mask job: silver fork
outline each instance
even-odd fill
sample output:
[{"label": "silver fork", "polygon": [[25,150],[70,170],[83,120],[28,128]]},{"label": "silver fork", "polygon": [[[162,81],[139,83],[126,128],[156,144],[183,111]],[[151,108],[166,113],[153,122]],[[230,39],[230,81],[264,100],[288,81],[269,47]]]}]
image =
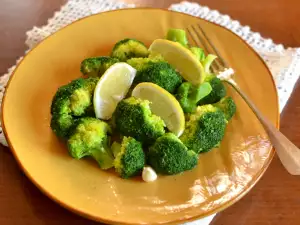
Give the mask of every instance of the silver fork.
[{"label": "silver fork", "polygon": [[[259,110],[248,97],[235,83],[230,80],[223,79],[223,81],[231,86],[244,100],[252,110],[263,126],[282,163],[288,172],[293,175],[300,175],[300,150],[279,131]],[[208,53],[215,54],[218,58],[212,63],[211,68],[214,73],[217,74],[223,71],[229,70],[233,71],[229,66],[225,59],[222,57],[217,49],[201,26],[199,24],[187,28],[187,33],[196,44],[197,46],[201,47]]]}]

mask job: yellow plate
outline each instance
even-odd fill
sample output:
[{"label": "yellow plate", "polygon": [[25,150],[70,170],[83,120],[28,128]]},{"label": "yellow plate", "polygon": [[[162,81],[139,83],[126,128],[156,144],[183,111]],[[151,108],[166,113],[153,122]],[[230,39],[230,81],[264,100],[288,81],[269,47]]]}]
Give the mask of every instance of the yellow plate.
[{"label": "yellow plate", "polygon": [[207,216],[228,207],[245,195],[261,176],[268,166],[274,154],[273,150],[262,127],[250,110],[237,94],[229,88],[229,94],[233,96],[237,104],[237,113],[227,127],[226,135],[219,148],[200,156],[198,168],[180,175],[160,177],[155,183],[144,183],[140,179],[124,180],[116,176],[113,172],[101,171],[93,161],[72,159],[68,154],[65,144],[58,140],[49,127],[50,117],[50,104],[53,96],[59,86],[67,83],[72,79],[80,77],[80,62],[87,57],[109,54],[115,42],[126,37],[132,37],[144,42],[149,46],[154,39],[165,37],[168,28],[184,28],[192,24],[200,23],[216,44],[222,54],[236,71],[235,80],[263,113],[278,127],[279,123],[278,102],[276,90],[270,73],[265,64],[247,44],[231,32],[212,23],[184,14],[157,9],[127,9],[98,14],[78,21],[54,34],[41,43],[28,54],[19,65],[14,74],[7,89],[3,105],[3,115],[4,130],[15,158],[28,177],[48,196],[63,206],[81,215],[98,221],[121,224],[156,224],[179,223]]}]

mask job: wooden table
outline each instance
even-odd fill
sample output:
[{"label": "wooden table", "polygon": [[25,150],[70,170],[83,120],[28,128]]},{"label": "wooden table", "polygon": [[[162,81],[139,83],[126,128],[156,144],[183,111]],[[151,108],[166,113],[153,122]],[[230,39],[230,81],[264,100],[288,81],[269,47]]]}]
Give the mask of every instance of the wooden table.
[{"label": "wooden table", "polygon": [[[300,224],[300,177],[290,176],[284,169],[276,156],[271,165],[263,177],[251,191],[239,202],[219,214],[213,221],[213,225],[281,225],[285,224],[290,225]],[[68,224],[77,225],[97,224],[73,214],[56,204],[41,193],[23,174],[19,169],[13,157],[9,151],[1,146],[0,153],[0,225],[39,225],[43,224],[52,225]],[[300,7],[299,0],[253,0],[249,1],[241,0],[198,0],[202,4],[218,10],[222,13],[229,14],[233,18],[238,20],[243,24],[247,24],[255,31],[260,32],[263,36],[270,37],[276,42],[292,47],[300,46],[300,27],[299,23]],[[24,43],[25,39],[25,32],[35,25],[39,26],[45,24],[48,18],[67,1],[65,0],[0,0],[0,74],[5,73],[7,68],[13,65],[16,59],[23,54],[26,47]],[[281,117],[281,131],[298,146],[300,146],[300,102],[300,82],[298,82],[291,98]],[[133,2],[140,6],[167,7],[171,4],[180,1],[166,0],[125,0],[125,2]]]}]

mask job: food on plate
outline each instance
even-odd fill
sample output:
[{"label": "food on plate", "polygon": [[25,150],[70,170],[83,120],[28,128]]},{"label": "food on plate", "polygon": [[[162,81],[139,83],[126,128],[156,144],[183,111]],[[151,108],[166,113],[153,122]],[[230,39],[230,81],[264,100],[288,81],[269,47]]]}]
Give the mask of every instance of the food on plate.
[{"label": "food on plate", "polygon": [[158,116],[163,120],[166,125],[167,129],[175,134],[175,135],[180,136],[184,130],[185,126],[185,118],[184,113],[179,103],[174,96],[169,93],[164,89],[157,85],[153,83],[148,82],[144,82],[136,86],[132,92],[132,96],[133,96],[139,99],[147,100],[151,102],[150,107],[152,113]]},{"label": "food on plate", "polygon": [[51,112],[52,116],[51,123],[51,127],[58,137],[67,138],[76,117],[86,115],[93,114],[92,105],[92,98],[95,87],[99,79],[91,77],[92,78],[81,78],[71,81],[70,83],[59,88],[54,97],[51,106]]},{"label": "food on plate", "polygon": [[229,121],[234,115],[236,111],[236,105],[232,97],[228,96],[227,96],[223,98],[218,102],[213,105],[215,106],[222,110],[224,114],[227,121]]},{"label": "food on plate", "polygon": [[86,75],[92,77],[101,77],[106,70],[111,66],[120,61],[116,58],[114,58],[106,56],[101,56],[99,57],[93,57],[84,59],[81,64],[80,69],[83,75]]},{"label": "food on plate", "polygon": [[188,149],[192,150],[197,153],[205,152],[215,147],[220,143],[224,136],[226,127],[227,121],[223,112],[218,108],[214,106],[210,105],[205,105],[203,106],[198,106],[195,113],[190,115],[185,128],[184,132],[180,138],[181,140]]},{"label": "food on plate", "polygon": [[79,119],[76,122],[77,125],[75,127],[67,142],[68,147],[70,155],[76,159],[80,159],[87,156],[90,156],[95,159],[98,163],[101,169],[108,169],[112,167],[114,159],[110,146],[110,138],[109,134],[111,134],[111,129],[107,123],[92,117],[84,117]]},{"label": "food on plate", "polygon": [[190,113],[194,112],[197,106],[197,103],[202,99],[208,95],[209,95],[212,90],[212,89],[211,85],[207,82],[203,82],[202,84],[198,85],[194,85],[188,82],[184,82],[177,90],[176,97],[178,100],[182,108],[185,113]]},{"label": "food on plate", "polygon": [[[137,72],[136,77],[133,84],[137,84],[143,82],[151,82],[158,85],[166,90],[171,93],[174,93],[178,87],[182,82],[182,78],[178,72],[168,63],[165,61],[157,61],[159,62],[149,60],[149,61],[142,64],[137,67]],[[133,59],[129,60],[132,62]]]},{"label": "food on plate", "polygon": [[226,89],[223,83],[219,78],[212,74],[211,74],[207,76],[205,80],[207,82],[211,85],[212,89],[212,91],[206,96],[200,100],[197,104],[200,105],[213,104],[219,102],[222,98],[226,96]]},{"label": "food on plate", "polygon": [[203,62],[203,61],[205,58],[205,54],[204,50],[198,47],[191,47],[190,50],[196,57],[198,61]]},{"label": "food on plate", "polygon": [[140,41],[132,38],[127,38],[115,43],[110,56],[92,56],[83,60],[80,69],[84,76],[59,87],[52,100],[51,107],[51,127],[53,131],[62,141],[66,142],[70,156],[77,160],[87,157],[95,159],[101,169],[106,170],[114,168],[117,175],[125,179],[140,176],[146,182],[152,182],[158,179],[158,175],[174,175],[195,168],[202,153],[207,152],[220,145],[226,131],[226,127],[234,115],[237,109],[233,98],[227,95],[224,83],[209,69],[217,56],[210,54],[206,55],[203,49],[189,44],[184,30],[178,29],[169,29],[165,39],[157,39],[148,47]]},{"label": "food on plate", "polygon": [[111,54],[112,57],[119,59],[119,60],[124,62],[129,59],[132,58],[143,57],[147,57],[149,53],[148,49],[143,43],[139,41],[134,39],[126,38],[116,43],[113,48]]},{"label": "food on plate", "polygon": [[149,163],[156,172],[160,174],[164,174],[171,175],[180,173],[185,171],[190,170],[196,166],[198,161],[198,155],[194,151],[190,150],[183,144],[179,138],[172,133],[166,133],[166,134],[158,138],[155,142],[149,149],[147,155]]},{"label": "food on plate", "polygon": [[166,39],[171,41],[180,43],[181,44],[186,47],[188,46],[188,41],[185,30],[172,28],[168,30],[166,37]]},{"label": "food on plate", "polygon": [[157,174],[154,169],[149,166],[145,166],[143,169],[142,176],[143,181],[148,182],[152,182],[156,180],[157,178]]},{"label": "food on plate", "polygon": [[108,68],[98,82],[95,88],[94,93],[93,101],[95,114],[97,118],[106,120],[111,118],[113,113],[115,110],[117,105],[127,94],[132,84],[136,74],[136,70],[128,64],[121,62],[117,63]]},{"label": "food on plate", "polygon": [[163,120],[159,117],[151,112],[150,106],[150,102],[148,100],[144,100],[133,97],[130,97],[123,100],[118,104],[113,116],[114,116],[114,121],[116,128],[121,135],[134,137],[135,139],[144,143],[149,144],[153,143],[158,137],[162,136],[165,132],[165,124]]},{"label": "food on plate", "polygon": [[206,75],[204,71],[203,65],[201,63],[190,50],[179,43],[163,39],[155,39],[149,48],[149,51],[159,54],[172,66],[179,72],[183,79],[195,85],[202,83]]},{"label": "food on plate", "polygon": [[141,173],[145,164],[145,154],[142,147],[142,143],[136,140],[132,137],[123,137],[121,145],[115,142],[114,151],[113,151],[115,156],[114,165],[115,168],[117,173],[123,178],[128,178]]}]

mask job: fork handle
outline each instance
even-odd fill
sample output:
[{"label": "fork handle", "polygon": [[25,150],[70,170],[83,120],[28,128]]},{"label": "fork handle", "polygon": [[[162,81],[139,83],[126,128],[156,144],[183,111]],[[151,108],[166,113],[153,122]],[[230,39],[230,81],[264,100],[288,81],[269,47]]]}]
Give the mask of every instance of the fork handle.
[{"label": "fork handle", "polygon": [[269,137],[271,142],[275,149],[282,163],[288,172],[293,175],[300,175],[300,150],[279,131],[257,108],[250,100],[243,91],[242,91],[235,85],[229,81],[223,80],[228,84],[236,90],[245,101],[255,114],[265,129]]}]

